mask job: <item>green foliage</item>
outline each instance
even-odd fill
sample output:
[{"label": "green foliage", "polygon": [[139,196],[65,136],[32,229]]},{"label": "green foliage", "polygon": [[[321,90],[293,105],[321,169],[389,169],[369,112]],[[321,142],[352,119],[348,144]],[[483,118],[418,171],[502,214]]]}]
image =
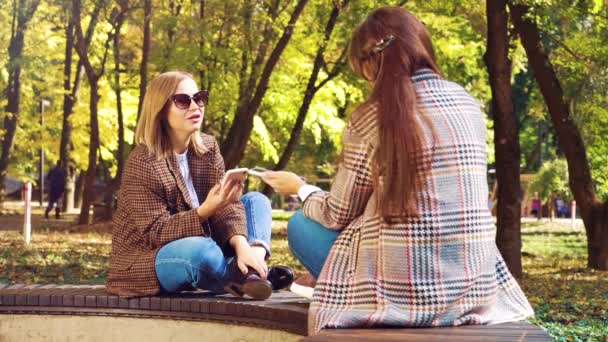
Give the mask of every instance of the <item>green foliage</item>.
[{"label": "green foliage", "polygon": [[535,311],[535,317],[530,322],[546,328],[555,341],[600,341],[608,337],[608,273],[586,268],[586,242],[585,232],[580,222],[574,230],[567,224],[544,222],[522,223],[523,260],[524,278],[520,283]]},{"label": "green foliage", "polygon": [[[199,2],[169,0],[164,2],[153,1],[150,60],[148,66],[149,79],[166,70],[178,69],[191,72],[201,87],[209,89],[211,94],[205,115],[204,130],[222,141],[232,123],[240,88],[253,70],[263,37],[264,28],[269,24],[273,35],[265,55],[266,59],[289,18],[293,3],[281,2],[281,9],[274,20],[269,13],[269,3],[252,1],[253,13],[249,27],[244,18],[248,1],[205,1],[205,15],[200,19]],[[23,66],[21,111],[15,144],[8,173],[22,179],[36,180],[38,151],[42,147],[47,157],[46,169],[57,160],[62,125],[63,92],[63,64],[65,57],[65,30],[71,13],[67,1],[42,2],[26,34]],[[269,88],[254,121],[254,129],[241,165],[273,167],[289,139],[313,65],[313,59],[318,47],[323,41],[323,30],[334,2],[326,0],[310,0],[293,32],[293,36],[270,79]],[[485,106],[490,94],[485,68],[481,57],[484,53],[485,17],[482,0],[469,0],[464,2],[412,1],[405,5],[426,23],[433,36],[439,62],[446,77],[464,86]],[[336,169],[332,166],[338,156],[342,132],[347,115],[366,97],[369,85],[354,77],[345,64],[342,72],[318,91],[311,104],[298,145],[287,167],[309,176],[330,177]],[[126,142],[131,144],[137,116],[139,69],[143,31],[143,12],[141,3],[130,2],[131,6],[120,34],[120,70]],[[99,83],[100,157],[113,177],[116,171],[117,116],[112,48],[107,55],[105,71]],[[351,1],[341,12],[323,57],[326,63],[319,76],[320,83],[339,59],[345,49],[353,29],[371,10],[387,3],[383,1]],[[70,121],[73,126],[70,157],[78,169],[85,170],[88,162],[89,126],[89,86],[83,78]],[[105,52],[105,41],[112,28],[110,22],[112,10],[118,4],[109,2],[102,7],[89,51],[94,65],[98,68]],[[0,87],[4,89],[7,79],[5,64],[8,58],[6,48],[1,48],[0,53]],[[91,0],[83,0],[82,27],[86,31],[95,2]],[[39,102],[41,98],[49,99],[52,105],[46,108],[44,128],[39,126]],[[0,3],[0,20],[11,22],[11,2]],[[0,27],[0,46],[8,46],[10,24]],[[74,51],[72,63],[72,82],[76,73],[77,56]],[[492,134],[487,135],[491,145]],[[7,100],[0,97],[0,104]]]},{"label": "green foliage", "polygon": [[539,192],[539,196],[544,202],[553,194],[558,196],[567,201],[572,198],[571,192],[568,183],[568,167],[566,161],[562,159],[556,159],[545,163],[536,174],[530,186],[530,192]]},{"label": "green foliage", "polygon": [[[264,57],[268,56],[288,20],[293,4],[285,2],[274,20],[269,13],[270,2],[207,0],[203,19],[197,1],[153,0],[150,60],[148,66],[149,79],[166,70],[179,69],[191,72],[201,87],[209,89],[212,95],[206,110],[203,130],[215,136],[221,142],[232,122],[241,88],[254,70],[255,59],[261,47],[264,29],[268,24],[273,34]],[[608,143],[605,139],[608,119],[608,76],[607,69],[608,41],[607,4],[598,0],[568,2],[543,0],[521,0],[531,5],[543,31],[542,36],[572,109],[572,116],[582,133],[599,198],[608,198],[608,178],[605,166],[608,162]],[[63,88],[63,63],[65,56],[65,30],[70,16],[69,1],[42,2],[27,31],[23,61],[21,110],[15,143],[8,170],[10,175],[23,179],[36,180],[39,149],[45,150],[47,170],[57,159],[62,124]],[[327,0],[310,0],[293,31],[293,36],[271,76],[268,90],[254,121],[254,128],[241,165],[273,167],[287,144],[312,70],[314,54],[323,40],[323,30],[334,2]],[[446,78],[462,85],[489,111],[490,91],[484,60],[486,28],[485,4],[482,0],[433,1],[408,1],[404,5],[423,21],[432,35],[438,62]],[[308,176],[331,177],[338,154],[344,123],[349,114],[367,95],[369,85],[354,77],[346,65],[340,74],[321,88],[312,101],[298,144],[287,168]],[[514,38],[511,53],[515,108],[518,115],[523,166],[530,162],[534,171],[541,165],[530,159],[537,147],[539,122],[546,126],[550,120],[521,46]],[[120,34],[120,69],[126,142],[131,145],[137,116],[139,71],[143,30],[143,14],[141,2],[130,2],[131,6]],[[110,48],[105,72],[100,81],[99,119],[101,144],[100,155],[111,175],[115,175],[117,164],[115,156],[118,147],[116,97],[114,93],[113,56]],[[372,10],[388,3],[384,1],[352,1],[341,12],[324,55],[326,64],[320,74],[318,83],[324,79],[347,45],[353,28]],[[71,158],[79,169],[85,170],[88,162],[89,126],[89,86],[84,78],[70,121],[73,125]],[[102,8],[90,48],[93,64],[98,65],[103,56],[105,39],[112,28],[109,22],[115,3],[107,2]],[[10,25],[2,25],[0,31],[0,70],[0,88],[5,90],[7,79],[6,65]],[[542,140],[541,153],[543,161],[560,155],[552,127]],[[93,0],[83,0],[82,26],[86,30],[94,4]],[[488,162],[494,163],[492,120],[487,120]],[[0,3],[0,21],[11,23],[12,3]],[[44,128],[39,126],[40,98],[51,99],[51,106],[46,108]],[[244,16],[249,2],[254,14],[248,27]],[[73,54],[72,79],[76,72],[77,55]],[[7,100],[0,95],[0,109]],[[4,115],[0,112],[0,127]]]},{"label": "green foliage", "polygon": [[[604,109],[608,107],[608,75],[607,71],[608,39],[608,5],[604,2],[595,0],[575,1],[562,1],[536,0],[534,1],[521,1],[532,6],[535,17],[541,29],[544,47],[550,52],[550,60],[554,66],[565,95],[565,100],[569,105],[572,117],[579,129],[585,144],[592,175],[598,196],[602,200],[608,199],[608,180],[606,173],[608,142],[604,137],[607,133],[608,110]],[[546,112],[542,98],[535,95],[529,99],[532,106]],[[525,149],[530,150],[533,142],[529,142]],[[551,144],[551,151],[559,147],[555,144]]]},{"label": "green foliage", "polygon": [[290,217],[291,217],[293,213],[291,212],[284,212],[280,211],[282,212],[273,212],[272,214],[272,218],[273,222],[277,222],[288,221]]}]

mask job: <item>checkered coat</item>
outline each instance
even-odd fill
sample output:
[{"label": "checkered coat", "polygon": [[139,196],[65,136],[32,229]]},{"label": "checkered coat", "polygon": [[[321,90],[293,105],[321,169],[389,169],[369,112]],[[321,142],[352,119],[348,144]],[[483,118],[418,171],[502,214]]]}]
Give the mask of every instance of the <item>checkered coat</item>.
[{"label": "checkered coat", "polygon": [[[442,79],[430,70],[422,69],[412,77],[418,98],[418,105],[434,126],[437,140],[435,149],[427,148],[423,157],[431,159],[431,175],[417,196],[420,218],[401,223],[385,223],[377,214],[372,175],[372,155],[379,146],[375,118],[376,108],[369,106],[353,114],[343,136],[343,161],[339,168],[330,192],[314,192],[303,203],[303,214],[329,228],[341,231],[330,252],[318,279],[309,314],[309,328],[313,334],[324,328],[373,327],[387,326],[404,327],[453,326],[468,324],[488,324],[520,320],[532,315],[533,311],[516,281],[509,272],[495,244],[495,226],[487,207],[486,152],[485,125],[479,104],[460,86]],[[431,134],[426,127],[427,144],[431,145]],[[393,189],[403,192],[407,189]]]},{"label": "checkered coat", "polygon": [[[208,220],[201,220],[192,206],[187,188],[175,156],[159,160],[149,154],[146,146],[142,144],[137,146],[130,154],[123,173],[121,186],[118,198],[118,207],[113,219],[112,242],[108,276],[106,284],[108,292],[124,296],[133,296],[154,295],[160,291],[155,271],[155,257],[160,247],[171,241],[192,236],[211,236],[227,254],[233,253],[227,242],[234,235],[247,235],[244,208],[239,201],[224,207]],[[201,156],[196,156],[190,148],[188,152],[188,164],[194,187],[201,203],[206,198],[209,191],[224,175],[224,162],[214,138],[205,134],[201,134],[206,150]]]}]

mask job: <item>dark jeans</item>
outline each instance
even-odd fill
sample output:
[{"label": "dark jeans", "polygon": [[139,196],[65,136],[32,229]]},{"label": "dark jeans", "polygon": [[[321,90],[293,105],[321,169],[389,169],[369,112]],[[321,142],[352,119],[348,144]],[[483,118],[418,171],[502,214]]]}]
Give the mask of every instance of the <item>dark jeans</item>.
[{"label": "dark jeans", "polygon": [[51,210],[55,209],[56,215],[59,215],[59,213],[61,205],[61,201],[63,194],[63,192],[50,191],[49,194],[47,207],[45,211],[45,215],[47,215]]}]

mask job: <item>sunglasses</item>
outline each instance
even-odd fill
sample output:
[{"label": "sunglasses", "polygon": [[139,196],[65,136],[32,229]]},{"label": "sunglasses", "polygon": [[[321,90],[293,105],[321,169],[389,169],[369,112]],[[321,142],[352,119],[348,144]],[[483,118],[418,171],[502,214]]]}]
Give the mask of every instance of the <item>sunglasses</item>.
[{"label": "sunglasses", "polygon": [[199,107],[204,107],[208,101],[209,93],[207,90],[201,90],[191,96],[187,94],[175,94],[170,97],[173,102],[178,109],[186,109],[190,107],[192,101]]}]

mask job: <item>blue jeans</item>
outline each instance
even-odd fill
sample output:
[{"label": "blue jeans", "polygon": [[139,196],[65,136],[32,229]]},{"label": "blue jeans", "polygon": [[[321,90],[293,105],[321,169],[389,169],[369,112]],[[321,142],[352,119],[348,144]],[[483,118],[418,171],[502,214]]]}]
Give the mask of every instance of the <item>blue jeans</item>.
[{"label": "blue jeans", "polygon": [[287,233],[288,237],[288,244],[292,253],[316,279],[319,275],[331,248],[340,233],[339,231],[331,230],[316,222],[306,217],[298,210],[290,219],[288,223]]},{"label": "blue jeans", "polygon": [[[193,289],[202,289],[214,291],[221,291],[226,284],[229,278],[227,266],[233,258],[224,255],[221,249],[212,238],[200,236],[194,236],[173,241],[160,248],[155,259],[155,271],[162,291],[170,293]],[[270,203],[267,197],[258,192],[249,192],[241,197],[241,201],[244,205],[246,216],[248,240],[251,246],[263,246],[269,255],[272,216]]]}]

